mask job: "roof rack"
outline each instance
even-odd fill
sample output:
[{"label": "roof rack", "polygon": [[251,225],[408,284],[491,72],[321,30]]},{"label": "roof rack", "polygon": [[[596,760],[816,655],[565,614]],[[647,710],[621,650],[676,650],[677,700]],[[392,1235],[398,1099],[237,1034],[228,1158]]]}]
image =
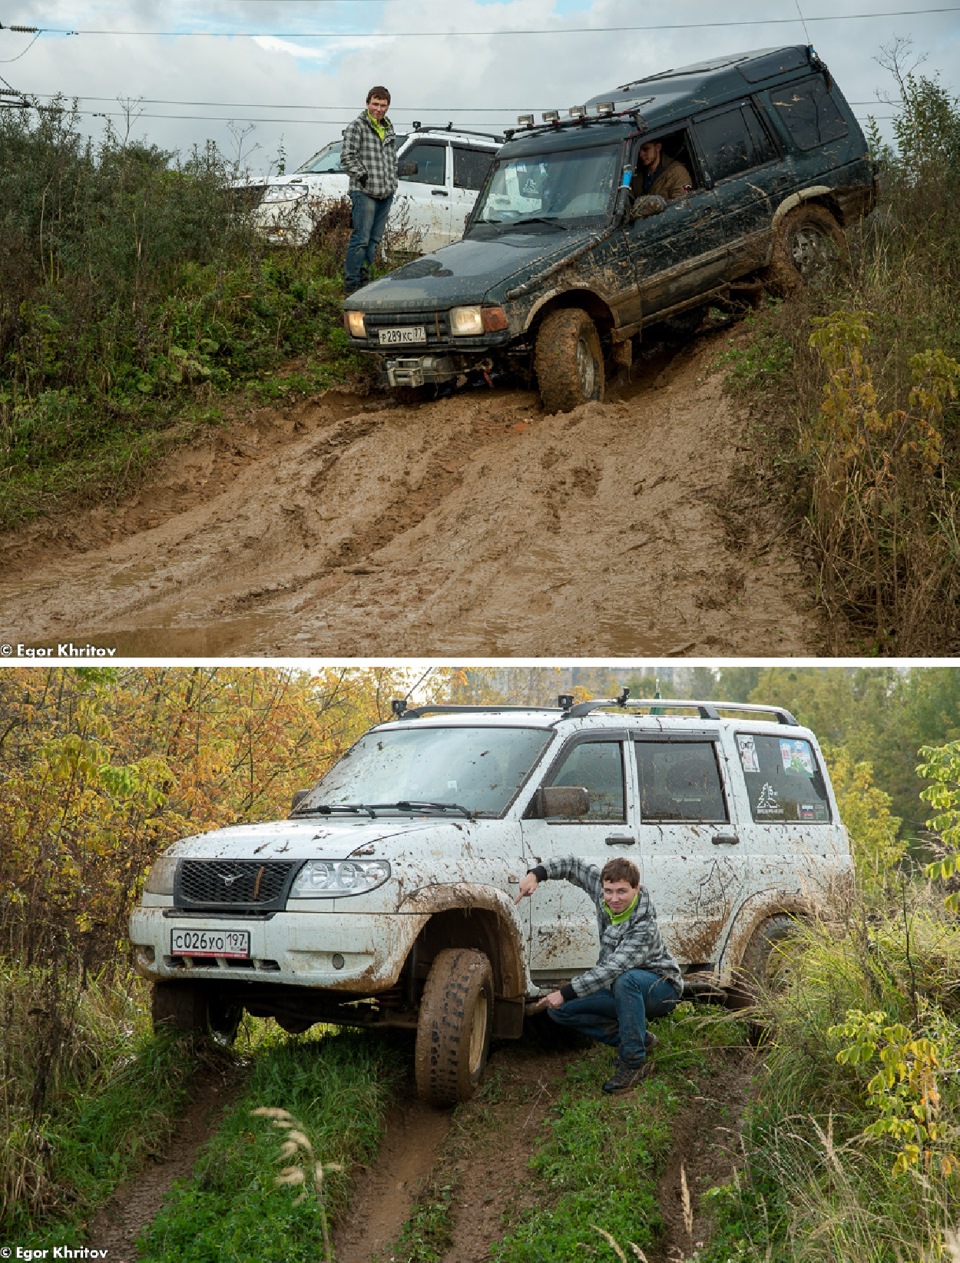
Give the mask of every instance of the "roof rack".
[{"label": "roof rack", "polygon": [[450,704],[440,703],[409,707],[404,699],[393,699],[390,705],[395,719],[404,720],[419,718],[427,714],[440,713],[462,713],[519,712],[550,710],[555,709],[534,705],[497,704]]},{"label": "roof rack", "polygon": [[537,124],[533,122],[533,115],[520,116],[517,126],[505,129],[505,137],[508,142],[516,137],[543,136],[564,129],[632,121],[638,132],[646,131],[649,127],[640,111],[640,107],[655,99],[648,96],[631,102],[618,110],[613,108],[614,102],[603,103],[611,107],[603,112],[591,115],[585,112],[585,107],[576,107],[584,112],[571,112],[571,116],[566,118],[555,117]]},{"label": "roof rack", "polygon": [[451,122],[442,125],[438,124],[424,123],[420,121],[413,121],[411,129],[415,132],[426,131],[451,132],[463,135],[492,140],[502,144],[504,137],[502,133],[494,133],[471,130],[457,126]]},{"label": "roof rack", "polygon": [[496,704],[452,704],[440,703],[409,707],[405,699],[395,699],[390,703],[394,719],[401,720],[417,719],[427,714],[481,714],[560,710],[560,719],[581,718],[597,710],[615,708],[623,710],[647,708],[653,716],[668,709],[695,710],[700,719],[719,720],[723,718],[722,712],[731,712],[764,715],[773,722],[791,726],[799,726],[796,718],[785,708],[759,704],[728,702],[702,701],[686,699],[665,699],[658,696],[645,699],[629,699],[629,688],[624,688],[618,697],[577,702],[571,694],[558,695],[557,708],[534,705]]},{"label": "roof rack", "polygon": [[577,703],[570,695],[561,695],[558,700],[566,718],[579,718],[599,709],[617,708],[621,709],[648,708],[651,714],[661,713],[666,710],[680,708],[697,711],[698,718],[716,720],[723,718],[722,711],[772,716],[774,722],[798,727],[798,720],[785,708],[760,704],[682,699],[666,699],[658,696],[645,699],[629,699],[629,689],[625,688],[617,698],[594,699]]}]

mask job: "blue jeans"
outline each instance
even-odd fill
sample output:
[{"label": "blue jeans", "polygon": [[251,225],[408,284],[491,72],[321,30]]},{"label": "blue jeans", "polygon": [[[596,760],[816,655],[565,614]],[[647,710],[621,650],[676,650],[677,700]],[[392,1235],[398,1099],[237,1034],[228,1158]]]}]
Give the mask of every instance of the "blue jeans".
[{"label": "blue jeans", "polygon": [[381,200],[369,196],[361,190],[351,190],[350,195],[352,206],[352,232],[348,242],[345,264],[345,288],[349,291],[358,288],[372,278],[376,251],[383,237],[387,218],[393,199],[392,195]]},{"label": "blue jeans", "polygon": [[555,1022],[578,1030],[590,1037],[617,1048],[620,1061],[631,1066],[637,1066],[646,1060],[645,1041],[647,1018],[668,1015],[680,1000],[677,989],[670,981],[645,969],[628,970],[618,977],[611,988],[565,1002],[560,1008],[548,1010],[549,1017]]}]

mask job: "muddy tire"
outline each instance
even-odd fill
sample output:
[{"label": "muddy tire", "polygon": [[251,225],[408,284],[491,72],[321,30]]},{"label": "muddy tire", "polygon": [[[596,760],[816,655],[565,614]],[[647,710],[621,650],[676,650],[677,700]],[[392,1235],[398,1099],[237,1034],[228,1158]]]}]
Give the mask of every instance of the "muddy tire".
[{"label": "muddy tire", "polygon": [[493,977],[489,959],[480,951],[460,948],[442,950],[434,960],[422,995],[417,1030],[415,1061],[417,1091],[420,1098],[434,1106],[444,1107],[468,1100],[474,1095],[485,1066],[489,1049],[493,1009]]},{"label": "muddy tire", "polygon": [[798,928],[794,918],[781,914],[772,917],[755,931],[743,955],[736,984],[728,993],[729,1007],[737,1009],[752,1007],[763,994],[780,990],[784,984],[784,972],[787,961],[785,945]]},{"label": "muddy tire", "polygon": [[534,366],[544,410],[549,414],[569,411],[586,402],[603,399],[605,383],[604,365],[597,328],[590,316],[579,308],[564,308],[551,313],[545,318],[537,336]]},{"label": "muddy tire", "polygon": [[227,1003],[213,987],[195,982],[155,982],[152,994],[152,1020],[154,1030],[171,1029],[180,1033],[211,1039],[222,1044],[231,1044],[236,1036],[243,1010],[241,1005]]},{"label": "muddy tire", "polygon": [[801,205],[787,214],[774,230],[774,239],[771,261],[762,278],[765,286],[771,294],[783,298],[802,284],[816,284],[827,276],[846,253],[846,239],[843,230],[834,217],[826,208],[817,204]]}]

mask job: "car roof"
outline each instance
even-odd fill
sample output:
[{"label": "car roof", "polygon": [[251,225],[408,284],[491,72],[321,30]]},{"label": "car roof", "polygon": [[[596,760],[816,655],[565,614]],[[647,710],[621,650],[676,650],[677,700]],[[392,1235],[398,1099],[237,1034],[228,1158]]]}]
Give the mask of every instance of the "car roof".
[{"label": "car roof", "polygon": [[[560,123],[529,126],[509,131],[507,135],[513,153],[522,154],[528,139],[538,148],[570,148],[600,143],[604,138],[616,139],[637,130],[648,131],[678,121],[706,108],[741,96],[763,85],[794,79],[802,73],[826,69],[810,45],[795,45],[739,52],[679,68],[662,71],[614,86],[585,101],[586,119],[579,121],[564,118]],[[614,107],[612,117],[597,117],[597,107],[603,104]]]},{"label": "car roof", "polygon": [[776,706],[658,698],[630,699],[621,698],[595,699],[578,702],[571,696],[562,696],[555,707],[441,704],[407,708],[405,701],[393,703],[395,719],[376,726],[376,731],[417,727],[530,727],[548,729],[557,728],[583,730],[627,727],[653,731],[682,730],[715,731],[722,727],[742,728],[746,721],[754,731],[783,735],[787,732],[813,737],[812,733],[797,722],[789,711]]}]

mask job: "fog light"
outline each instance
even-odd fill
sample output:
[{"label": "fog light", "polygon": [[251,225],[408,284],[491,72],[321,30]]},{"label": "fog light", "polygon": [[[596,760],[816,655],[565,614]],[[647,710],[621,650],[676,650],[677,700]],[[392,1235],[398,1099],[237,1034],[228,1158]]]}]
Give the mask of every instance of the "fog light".
[{"label": "fog light", "polygon": [[343,969],[345,963],[345,959],[343,955],[339,953],[332,954],[331,962],[334,969],[339,970]]}]

